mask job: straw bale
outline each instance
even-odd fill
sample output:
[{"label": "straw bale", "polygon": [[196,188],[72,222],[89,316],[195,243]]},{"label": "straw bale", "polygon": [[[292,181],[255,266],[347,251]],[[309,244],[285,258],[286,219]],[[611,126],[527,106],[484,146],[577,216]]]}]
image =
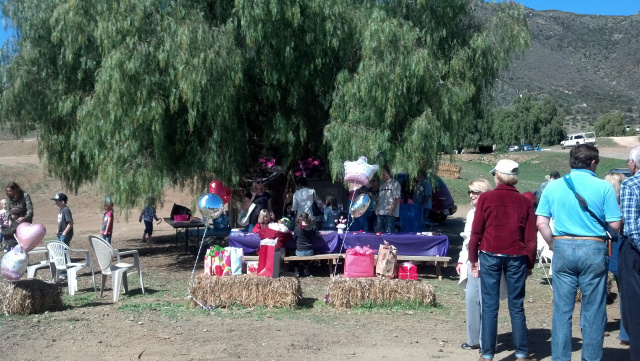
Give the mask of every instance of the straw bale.
[{"label": "straw bale", "polygon": [[25,315],[57,310],[61,309],[63,305],[62,300],[62,293],[60,287],[55,284],[48,283],[38,279],[33,279],[29,280],[21,280],[13,283],[3,280],[0,284],[0,303],[3,314],[16,314]]},{"label": "straw bale", "polygon": [[437,175],[442,178],[452,179],[456,179],[460,178],[461,165],[443,162],[439,162],[437,170]]},{"label": "straw bale", "polygon": [[329,290],[328,301],[332,306],[340,308],[350,308],[370,301],[377,305],[388,304],[398,302],[403,302],[420,304],[433,306],[436,302],[436,296],[434,287],[430,284],[422,281],[380,278],[352,278],[336,277],[329,285]]},{"label": "straw bale", "polygon": [[241,305],[247,307],[295,307],[302,296],[302,292],[299,279],[294,277],[286,277],[274,278],[249,275],[241,275],[220,277],[201,274],[196,277],[190,288],[192,298],[190,304],[194,307],[199,306],[196,300],[205,306],[222,307],[228,307],[234,305]]}]

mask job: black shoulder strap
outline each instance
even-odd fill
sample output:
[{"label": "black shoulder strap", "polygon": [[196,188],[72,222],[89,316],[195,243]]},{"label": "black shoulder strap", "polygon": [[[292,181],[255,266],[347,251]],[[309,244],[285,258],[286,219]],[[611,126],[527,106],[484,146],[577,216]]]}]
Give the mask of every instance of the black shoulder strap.
[{"label": "black shoulder strap", "polygon": [[607,231],[609,226],[604,222],[596,215],[589,209],[586,200],[576,192],[574,184],[569,174],[562,177],[567,185],[572,191],[576,197],[581,207],[585,209],[589,214],[592,217]]}]

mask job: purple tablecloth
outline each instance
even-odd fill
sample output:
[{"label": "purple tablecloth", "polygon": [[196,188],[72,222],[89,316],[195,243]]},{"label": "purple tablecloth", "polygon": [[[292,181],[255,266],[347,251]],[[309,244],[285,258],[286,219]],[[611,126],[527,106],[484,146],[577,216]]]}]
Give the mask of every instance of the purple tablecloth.
[{"label": "purple tablecloth", "polygon": [[[243,249],[244,254],[249,254],[257,251],[260,245],[260,239],[257,233],[237,233],[233,232],[228,236],[229,246],[241,248]],[[323,240],[314,240],[314,254],[334,253],[338,253],[340,250],[342,238],[338,237],[337,231],[321,231]],[[291,240],[285,244],[285,248],[295,250],[297,247],[295,241]]]},{"label": "purple tablecloth", "polygon": [[418,235],[415,233],[397,233],[377,235],[369,233],[346,233],[341,236],[344,243],[344,248],[352,248],[356,246],[369,246],[371,249],[378,250],[380,245],[385,240],[396,247],[399,255],[422,256],[447,256],[449,245],[448,237],[444,235],[436,236],[430,236]]}]

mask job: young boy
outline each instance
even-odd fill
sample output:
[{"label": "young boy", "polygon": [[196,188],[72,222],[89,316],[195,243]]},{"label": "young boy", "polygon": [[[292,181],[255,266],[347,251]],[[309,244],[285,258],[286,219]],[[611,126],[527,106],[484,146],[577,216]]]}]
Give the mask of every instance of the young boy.
[{"label": "young boy", "polygon": [[101,234],[102,234],[102,238],[110,244],[112,240],[113,220],[114,219],[113,212],[113,203],[109,198],[104,204],[104,210],[105,212],[103,216],[103,222]]},{"label": "young boy", "polygon": [[148,243],[150,244],[152,243],[153,223],[154,218],[160,224],[162,221],[162,219],[158,218],[156,214],[155,203],[155,199],[152,197],[150,197],[147,204],[141,213],[139,217],[139,222],[141,222],[144,218],[145,230],[143,234],[142,242],[145,242],[146,235],[149,235]]},{"label": "young boy", "polygon": [[73,236],[73,220],[71,212],[67,205],[68,197],[62,193],[58,193],[51,199],[55,201],[55,204],[60,210],[58,214],[58,231],[57,233],[58,241],[64,242],[68,246],[69,246]]}]

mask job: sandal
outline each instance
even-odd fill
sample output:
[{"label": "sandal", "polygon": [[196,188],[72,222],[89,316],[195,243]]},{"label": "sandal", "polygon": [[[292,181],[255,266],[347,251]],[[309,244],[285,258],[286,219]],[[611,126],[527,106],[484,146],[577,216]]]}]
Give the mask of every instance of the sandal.
[{"label": "sandal", "polygon": [[472,350],[479,349],[480,347],[480,345],[472,345],[474,346],[467,344],[469,343],[463,343],[461,346],[462,349],[468,350]]}]

